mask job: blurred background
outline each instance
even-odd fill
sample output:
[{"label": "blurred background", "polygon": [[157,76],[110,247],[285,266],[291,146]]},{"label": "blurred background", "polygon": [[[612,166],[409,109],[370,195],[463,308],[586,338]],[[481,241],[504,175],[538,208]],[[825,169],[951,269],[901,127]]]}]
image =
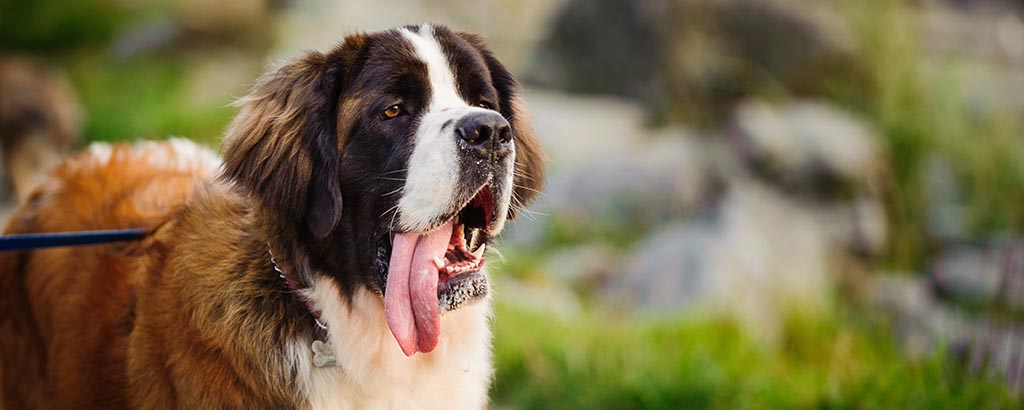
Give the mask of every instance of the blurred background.
[{"label": "blurred background", "polygon": [[1024,373],[1024,65],[1024,0],[642,0],[394,0],[387,2],[323,0],[0,0],[0,201],[6,214],[51,165],[90,142],[185,137],[216,147],[240,97],[259,74],[306,50],[328,48],[348,33],[432,21],[483,34],[525,86],[525,99],[550,159],[546,194],[507,229],[492,266],[497,299],[493,408],[1018,408]]}]

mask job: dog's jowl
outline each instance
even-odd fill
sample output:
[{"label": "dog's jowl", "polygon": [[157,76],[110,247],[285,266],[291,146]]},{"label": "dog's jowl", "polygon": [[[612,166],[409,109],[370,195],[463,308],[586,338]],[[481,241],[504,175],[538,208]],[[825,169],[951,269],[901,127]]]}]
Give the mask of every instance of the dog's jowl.
[{"label": "dog's jowl", "polygon": [[240,110],[224,137],[221,158],[185,140],[117,146],[95,145],[61,165],[36,189],[6,229],[7,234],[144,227],[149,234],[140,242],[0,254],[0,371],[3,408],[235,408],[316,409],[339,408],[485,408],[492,375],[489,284],[485,268],[488,248],[508,220],[541,189],[543,161],[512,76],[478,36],[423,24],[348,37],[331,51],[309,53],[262,77],[239,103]]}]

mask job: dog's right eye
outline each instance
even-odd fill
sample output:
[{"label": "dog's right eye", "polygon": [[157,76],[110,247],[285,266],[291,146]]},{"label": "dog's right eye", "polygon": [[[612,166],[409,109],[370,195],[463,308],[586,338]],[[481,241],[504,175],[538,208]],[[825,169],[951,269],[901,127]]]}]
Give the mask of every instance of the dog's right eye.
[{"label": "dog's right eye", "polygon": [[389,107],[382,112],[382,119],[392,119],[398,116],[402,113],[401,107],[397,104]]}]

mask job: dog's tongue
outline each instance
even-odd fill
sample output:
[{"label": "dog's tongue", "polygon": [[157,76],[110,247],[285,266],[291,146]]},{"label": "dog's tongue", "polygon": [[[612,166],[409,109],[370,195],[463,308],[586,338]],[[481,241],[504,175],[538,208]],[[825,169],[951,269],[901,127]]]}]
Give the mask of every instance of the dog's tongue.
[{"label": "dog's tongue", "polygon": [[453,226],[451,221],[433,231],[425,234],[415,233],[397,234],[394,239],[384,300],[386,319],[390,329],[404,353],[409,357],[417,351],[426,353],[432,351],[439,341],[439,316],[437,290],[439,278],[435,258],[444,258],[451,237]]}]

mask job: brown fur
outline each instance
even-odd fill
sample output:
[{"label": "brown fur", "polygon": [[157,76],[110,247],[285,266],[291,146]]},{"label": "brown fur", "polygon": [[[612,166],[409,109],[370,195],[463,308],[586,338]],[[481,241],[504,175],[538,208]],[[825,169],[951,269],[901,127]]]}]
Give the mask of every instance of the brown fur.
[{"label": "brown fur", "polygon": [[[29,252],[0,254],[0,326],[3,373],[4,405],[6,409],[59,407],[60,403],[78,403],[77,408],[115,408],[124,406],[126,338],[132,327],[132,293],[140,262],[140,245],[116,245],[76,248],[58,248]],[[167,210],[186,199],[198,178],[197,171],[156,169],[144,163],[147,159],[132,155],[129,146],[114,149],[109,163],[99,163],[90,154],[71,160],[57,169],[49,180],[32,194],[27,203],[8,225],[5,234],[127,228],[141,226],[157,227],[166,217]],[[148,155],[161,155],[163,150],[155,150]]]}]

